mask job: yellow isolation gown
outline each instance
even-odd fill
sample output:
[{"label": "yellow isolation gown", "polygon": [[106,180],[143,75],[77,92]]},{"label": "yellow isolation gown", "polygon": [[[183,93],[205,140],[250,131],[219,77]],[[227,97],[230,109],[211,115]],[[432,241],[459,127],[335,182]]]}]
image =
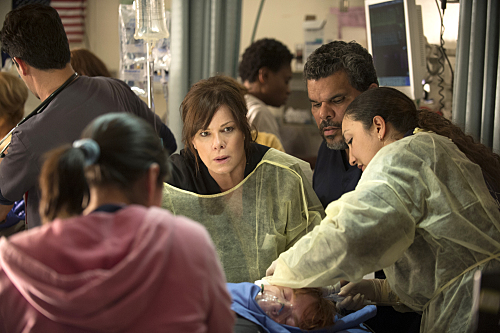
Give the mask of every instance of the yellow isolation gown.
[{"label": "yellow isolation gown", "polygon": [[321,224],[295,244],[293,248],[281,254],[274,274],[269,280],[273,284],[296,288],[332,285],[341,279],[357,282],[366,274],[383,268],[391,288],[406,306],[423,313],[421,332],[466,332],[470,331],[474,271],[500,268],[500,208],[489,192],[479,166],[469,161],[450,139],[433,133],[422,132],[391,143],[378,152],[365,170],[355,190],[345,194],[338,200],[329,204],[325,210],[326,217]]},{"label": "yellow isolation gown", "polygon": [[203,195],[179,189],[165,182],[162,207],[167,209],[176,215],[183,215],[199,222],[207,228],[214,242],[224,268],[228,282],[252,282],[264,276],[267,268],[281,253],[289,248],[301,237],[318,224],[324,216],[322,205],[313,190],[311,183],[312,173],[309,164],[292,156],[271,148],[265,154],[254,170],[238,185],[226,192],[209,195]]}]

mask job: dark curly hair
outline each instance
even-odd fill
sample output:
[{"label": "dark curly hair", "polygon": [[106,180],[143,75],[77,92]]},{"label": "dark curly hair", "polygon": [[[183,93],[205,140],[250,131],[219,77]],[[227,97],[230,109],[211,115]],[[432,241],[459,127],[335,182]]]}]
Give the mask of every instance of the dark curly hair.
[{"label": "dark curly hair", "polygon": [[343,41],[333,41],[318,48],[309,56],[304,67],[304,76],[305,80],[317,80],[328,77],[341,70],[345,71],[348,77],[349,82],[352,87],[361,92],[366,91],[372,83],[378,84],[377,76],[372,57],[364,47],[353,41],[348,43]]},{"label": "dark curly hair", "polygon": [[239,65],[239,76],[243,82],[248,81],[251,83],[257,79],[259,70],[263,67],[267,67],[274,72],[278,72],[284,64],[285,65],[290,64],[293,57],[293,55],[285,45],[274,39],[265,38],[254,42],[246,49],[242,56],[242,59]]},{"label": "dark curly hair", "polygon": [[440,135],[450,138],[453,142],[466,156],[470,160],[480,166],[488,186],[493,186],[494,189],[500,189],[500,156],[492,152],[491,149],[480,143],[474,141],[473,137],[464,133],[460,128],[447,119],[435,112],[427,110],[417,110],[413,101],[403,93],[393,88],[385,87],[381,87],[368,90],[357,97],[348,107],[344,116],[356,121],[360,121],[366,130],[372,126],[373,117],[378,115],[382,117],[386,123],[391,123],[395,130],[401,133],[405,133],[417,127],[434,132]]}]

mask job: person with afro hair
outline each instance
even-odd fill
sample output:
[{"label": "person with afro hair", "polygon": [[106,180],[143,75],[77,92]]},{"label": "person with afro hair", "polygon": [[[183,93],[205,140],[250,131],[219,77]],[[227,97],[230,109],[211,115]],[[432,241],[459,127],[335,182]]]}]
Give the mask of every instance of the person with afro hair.
[{"label": "person with afro hair", "polygon": [[281,140],[280,136],[278,123],[267,106],[279,107],[285,103],[290,93],[289,82],[292,77],[291,62],[293,55],[285,45],[274,39],[265,38],[254,42],[244,51],[239,67],[239,75],[243,84],[249,90],[245,97],[248,109],[247,117],[251,125],[259,131],[274,134]]}]

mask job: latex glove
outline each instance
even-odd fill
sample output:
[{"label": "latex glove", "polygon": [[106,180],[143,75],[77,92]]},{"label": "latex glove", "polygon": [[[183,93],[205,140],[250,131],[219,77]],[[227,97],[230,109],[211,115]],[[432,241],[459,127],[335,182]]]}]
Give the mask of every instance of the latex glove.
[{"label": "latex glove", "polygon": [[342,309],[354,311],[362,308],[366,305],[365,300],[375,301],[376,290],[376,284],[371,280],[363,280],[357,283],[349,283],[342,287],[338,295],[346,298],[336,304],[337,308]]},{"label": "latex glove", "polygon": [[365,305],[366,307],[365,300],[365,296],[359,293],[353,296],[348,296],[344,298],[341,302],[337,302],[336,305],[337,309],[342,310],[356,311],[362,309]]},{"label": "latex glove", "polygon": [[277,259],[275,260],[274,260],[270,266],[266,271],[266,276],[271,276],[273,275],[276,268],[278,259]]},{"label": "latex glove", "polygon": [[338,295],[346,297],[343,301],[336,303],[338,308],[350,310],[358,310],[366,305],[375,303],[378,305],[395,306],[401,304],[398,296],[391,290],[387,280],[383,279],[370,279],[368,280],[363,280],[357,283],[349,283],[342,288]]}]

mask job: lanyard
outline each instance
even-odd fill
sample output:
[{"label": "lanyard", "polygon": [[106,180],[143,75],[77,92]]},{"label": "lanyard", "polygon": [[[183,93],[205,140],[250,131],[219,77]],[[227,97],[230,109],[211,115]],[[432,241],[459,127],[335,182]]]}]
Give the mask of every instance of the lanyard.
[{"label": "lanyard", "polygon": [[[48,97],[34,110],[28,115],[19,122],[0,142],[0,145],[6,140],[8,139],[15,129],[25,122],[30,118],[39,113],[43,112],[50,102],[65,88],[75,79],[79,76],[76,72],[71,75],[69,79],[67,80],[57,89]],[[0,158],[4,158],[6,156],[4,152],[10,146],[10,141],[0,152]]]}]

